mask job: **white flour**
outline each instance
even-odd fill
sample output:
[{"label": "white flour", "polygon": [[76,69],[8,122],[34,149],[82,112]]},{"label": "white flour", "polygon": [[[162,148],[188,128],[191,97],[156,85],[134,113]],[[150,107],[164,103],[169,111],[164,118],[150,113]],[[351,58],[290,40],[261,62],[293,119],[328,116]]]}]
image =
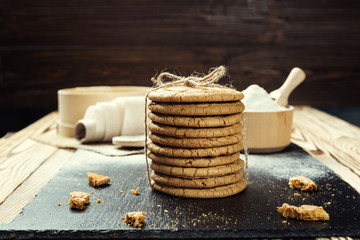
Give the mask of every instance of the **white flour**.
[{"label": "white flour", "polygon": [[244,99],[242,99],[243,104],[244,103],[246,112],[268,112],[285,110],[286,108],[279,105],[273,100],[271,98],[267,91],[258,85],[254,84],[242,91],[244,95]]}]

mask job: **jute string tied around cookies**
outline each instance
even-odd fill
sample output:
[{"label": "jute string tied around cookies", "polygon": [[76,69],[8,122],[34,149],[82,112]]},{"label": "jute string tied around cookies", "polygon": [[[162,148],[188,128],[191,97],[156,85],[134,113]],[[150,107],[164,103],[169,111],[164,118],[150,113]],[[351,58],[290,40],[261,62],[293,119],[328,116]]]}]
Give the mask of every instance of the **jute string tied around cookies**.
[{"label": "jute string tied around cookies", "polygon": [[[148,101],[147,103],[149,93],[155,90],[160,88],[164,88],[176,86],[201,87],[214,87],[229,88],[216,83],[226,74],[227,70],[225,66],[219,66],[213,70],[208,74],[204,76],[194,76],[184,77],[175,75],[167,72],[162,72],[156,79],[155,77],[151,78],[155,88],[151,90],[146,94],[145,99],[145,149],[146,167],[147,171],[148,181],[151,187],[151,181],[148,160],[147,151],[148,137],[147,116],[147,111]],[[245,131],[243,131],[244,136],[242,141],[243,142],[245,157],[246,166],[245,167],[245,178],[248,182],[248,151],[246,146],[245,137]],[[164,80],[166,78],[172,80],[172,81],[165,83]]]}]

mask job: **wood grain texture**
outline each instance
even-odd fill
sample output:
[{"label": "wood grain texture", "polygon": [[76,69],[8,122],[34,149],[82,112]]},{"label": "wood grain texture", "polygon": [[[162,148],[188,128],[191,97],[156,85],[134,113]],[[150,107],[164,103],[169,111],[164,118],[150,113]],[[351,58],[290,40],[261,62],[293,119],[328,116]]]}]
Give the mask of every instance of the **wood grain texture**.
[{"label": "wood grain texture", "polygon": [[1,177],[0,182],[0,204],[4,202],[9,195],[19,186],[47,159],[58,149],[55,147],[38,143],[29,138],[35,136],[45,131],[56,122],[57,117],[57,113],[55,112],[48,115],[31,125],[7,138],[0,138],[0,173]]},{"label": "wood grain texture", "polygon": [[290,104],[316,104],[320,105],[341,104],[360,104],[357,91],[360,87],[360,35],[358,31],[360,24],[360,2],[354,0],[336,1],[300,1],[259,0],[221,1],[204,0],[192,1],[117,1],[113,0],[104,2],[99,0],[63,2],[59,0],[49,1],[34,1],[5,0],[0,3],[1,10],[0,19],[0,107],[8,106],[19,107],[57,107],[56,90],[67,87],[97,85],[151,85],[150,77],[165,69],[178,74],[188,75],[195,71],[206,73],[211,66],[228,65],[232,84],[241,90],[255,82],[270,91],[279,87],[293,67],[297,66],[305,70],[307,78],[290,97]]},{"label": "wood grain texture", "polygon": [[20,145],[21,150],[13,156],[9,157],[4,161],[0,164],[0,172],[1,176],[0,183],[0,204],[27,178],[47,159],[54,154],[57,148],[52,146],[43,144],[39,144],[31,140],[27,140]]},{"label": "wood grain texture", "polygon": [[291,141],[301,147],[310,154],[316,158],[325,165],[331,169],[358,191],[360,192],[360,128],[350,124],[340,119],[313,108],[304,106],[295,108],[293,119],[293,129]]},{"label": "wood grain texture", "polygon": [[57,116],[58,118],[57,112],[52,112],[34,123],[28,126],[22,130],[13,134],[9,137],[0,138],[0,163],[3,163],[7,157],[10,157],[18,152],[14,149],[21,145],[21,143],[25,141],[31,137],[34,137],[48,130],[52,125],[56,124]]},{"label": "wood grain texture", "polygon": [[0,206],[0,224],[6,224],[12,221],[21,211],[24,206],[33,199],[48,182],[58,171],[61,167],[68,159],[73,153],[73,151],[58,149],[50,158],[42,164],[23,182],[14,190]]}]

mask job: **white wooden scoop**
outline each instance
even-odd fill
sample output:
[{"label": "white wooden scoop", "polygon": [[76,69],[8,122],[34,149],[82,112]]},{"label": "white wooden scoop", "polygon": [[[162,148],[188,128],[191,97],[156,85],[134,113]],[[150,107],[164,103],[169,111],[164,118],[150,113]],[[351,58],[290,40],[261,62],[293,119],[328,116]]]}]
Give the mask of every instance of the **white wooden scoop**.
[{"label": "white wooden scoop", "polygon": [[296,67],[292,69],[287,78],[283,84],[280,88],[275,90],[270,93],[270,97],[277,103],[282,106],[286,106],[288,103],[288,98],[292,91],[302,82],[303,82],[306,76],[304,71],[301,69],[297,67]]}]

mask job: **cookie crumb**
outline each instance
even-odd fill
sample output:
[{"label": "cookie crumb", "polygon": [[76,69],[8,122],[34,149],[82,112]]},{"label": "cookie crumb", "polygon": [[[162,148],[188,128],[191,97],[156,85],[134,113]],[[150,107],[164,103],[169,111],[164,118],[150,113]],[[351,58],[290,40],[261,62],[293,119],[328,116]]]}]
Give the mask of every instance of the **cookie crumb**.
[{"label": "cookie crumb", "polygon": [[141,227],[145,220],[145,217],[146,213],[142,211],[143,212],[134,212],[126,213],[126,214],[124,222],[128,223],[129,224],[134,226],[135,227]]},{"label": "cookie crumb", "polygon": [[130,190],[133,195],[139,195],[139,187],[137,187],[136,190],[130,189],[132,190]]},{"label": "cookie crumb", "polygon": [[313,221],[322,220],[327,221],[329,220],[329,216],[325,210],[321,207],[313,205],[302,205],[299,207],[293,206],[286,203],[285,203],[280,207],[278,207],[278,212],[282,214],[284,218],[285,217],[295,218],[300,220]]},{"label": "cookie crumb", "polygon": [[281,222],[285,224],[288,222],[285,220],[283,221]]},{"label": "cookie crumb", "polygon": [[317,186],[315,182],[309,178],[302,176],[296,176],[289,179],[289,186],[294,189],[298,189],[302,191],[313,191],[317,190]]},{"label": "cookie crumb", "polygon": [[87,193],[82,192],[78,192],[77,190],[74,191],[70,193],[69,203],[71,208],[80,209],[84,209],[86,204],[89,204],[89,199],[90,195]]},{"label": "cookie crumb", "polygon": [[165,213],[168,213],[168,210],[164,210]]},{"label": "cookie crumb", "polygon": [[125,217],[121,217],[121,219],[125,219]]},{"label": "cookie crumb", "polygon": [[120,190],[120,194],[124,193],[124,191]]},{"label": "cookie crumb", "polygon": [[96,187],[101,186],[107,184],[111,181],[110,177],[90,172],[87,172],[88,180],[91,186]]},{"label": "cookie crumb", "polygon": [[300,194],[298,193],[294,193],[294,196],[300,196]]},{"label": "cookie crumb", "polygon": [[61,206],[61,203],[58,203],[58,206]]},{"label": "cookie crumb", "polygon": [[158,208],[162,207],[160,206],[162,205],[157,205]]},{"label": "cookie crumb", "polygon": [[97,199],[97,203],[101,203],[101,200],[99,199]]}]

